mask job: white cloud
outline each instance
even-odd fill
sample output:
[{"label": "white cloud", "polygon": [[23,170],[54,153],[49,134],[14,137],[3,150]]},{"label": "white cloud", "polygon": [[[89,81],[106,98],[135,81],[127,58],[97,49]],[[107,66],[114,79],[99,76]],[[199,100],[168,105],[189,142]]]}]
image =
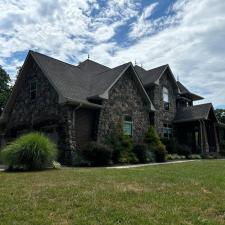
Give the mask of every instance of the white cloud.
[{"label": "white cloud", "polygon": [[151,4],[145,8],[140,16],[138,16],[137,21],[132,24],[132,29],[129,35],[130,35],[131,38],[135,38],[140,37],[144,35],[147,35],[153,31],[153,26],[152,22],[148,22],[150,21],[146,20],[150,18],[154,10],[158,4],[157,2]]},{"label": "white cloud", "polygon": [[[224,82],[225,65],[224,61],[225,55],[225,46],[224,42],[225,32],[225,2],[220,0],[178,0],[172,5],[159,17],[154,19],[153,13],[160,8],[160,3],[155,2],[141,10],[141,0],[110,0],[106,1],[88,0],[0,0],[0,62],[10,74],[15,74],[15,68],[22,60],[8,60],[14,53],[31,49],[37,50],[62,60],[68,61],[72,58],[75,63],[86,58],[88,52],[93,60],[95,60],[110,66],[116,66],[123,63],[136,60],[146,68],[150,68],[169,63],[175,76],[179,76],[181,81],[191,89],[197,92],[216,105],[225,105],[224,95],[225,91]],[[123,26],[130,27],[126,41],[121,42],[113,38]],[[130,25],[131,19],[137,19]],[[132,43],[131,47],[126,43]]]}]

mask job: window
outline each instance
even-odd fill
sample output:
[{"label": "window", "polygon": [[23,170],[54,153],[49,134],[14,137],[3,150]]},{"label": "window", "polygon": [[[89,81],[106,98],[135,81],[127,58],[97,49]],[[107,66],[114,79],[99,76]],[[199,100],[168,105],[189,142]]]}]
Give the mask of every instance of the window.
[{"label": "window", "polygon": [[126,115],[124,116],[123,127],[123,131],[125,135],[133,136],[132,135],[132,125],[133,127],[132,117],[128,115]]},{"label": "window", "polygon": [[37,86],[36,81],[32,81],[30,84],[30,98],[31,100],[35,100],[36,99],[37,91]]},{"label": "window", "polygon": [[163,100],[164,108],[165,110],[169,110],[169,93],[168,88],[164,87],[163,88]]},{"label": "window", "polygon": [[171,125],[169,124],[164,124],[163,127],[164,125],[163,130],[163,134],[164,138],[170,139],[171,137],[172,139],[173,130]]}]

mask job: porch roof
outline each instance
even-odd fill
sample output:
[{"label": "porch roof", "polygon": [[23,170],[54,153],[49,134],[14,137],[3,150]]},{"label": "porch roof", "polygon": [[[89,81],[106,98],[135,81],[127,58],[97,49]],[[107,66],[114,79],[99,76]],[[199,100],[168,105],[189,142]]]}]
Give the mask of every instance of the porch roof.
[{"label": "porch roof", "polygon": [[[211,110],[212,110],[214,115],[213,107],[211,103],[205,103],[207,104],[202,104],[188,107],[180,109],[176,114],[174,121],[174,123],[188,122],[193,121],[200,120],[204,120],[208,119],[210,111]],[[215,119],[217,122],[216,116]]]}]

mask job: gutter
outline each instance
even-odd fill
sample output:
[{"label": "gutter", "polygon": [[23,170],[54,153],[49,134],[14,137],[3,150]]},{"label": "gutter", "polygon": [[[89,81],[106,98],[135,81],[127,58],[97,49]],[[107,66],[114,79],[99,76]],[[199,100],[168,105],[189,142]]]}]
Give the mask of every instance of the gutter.
[{"label": "gutter", "polygon": [[86,102],[81,100],[75,101],[77,100],[73,100],[69,98],[65,98],[64,97],[65,101],[61,101],[60,104],[76,105],[78,105],[82,104],[82,106],[89,108],[94,108],[101,109],[102,107],[102,105],[100,105],[92,103]]}]

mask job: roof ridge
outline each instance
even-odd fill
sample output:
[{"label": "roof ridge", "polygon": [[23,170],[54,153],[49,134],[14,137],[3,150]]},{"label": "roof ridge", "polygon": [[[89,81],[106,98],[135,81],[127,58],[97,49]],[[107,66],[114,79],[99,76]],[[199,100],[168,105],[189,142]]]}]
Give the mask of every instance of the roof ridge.
[{"label": "roof ridge", "polygon": [[88,59],[84,60],[85,61],[78,63],[80,64],[76,66],[79,67],[80,65],[85,63],[89,61],[104,67],[106,67],[110,69],[111,69],[111,68],[100,63],[90,59]]},{"label": "roof ridge", "polygon": [[54,60],[64,64],[69,65],[69,66],[78,68],[78,67],[74,65],[63,61],[52,57],[39,52],[33,51],[34,50],[29,50],[29,51],[33,56],[33,54],[37,54],[42,56],[47,57]]},{"label": "roof ridge", "polygon": [[156,69],[158,69],[162,67],[166,67],[170,65],[169,64],[165,64],[157,67],[155,67],[151,69],[145,71],[150,71]]},{"label": "roof ridge", "polygon": [[126,63],[120,65],[113,68],[109,68],[109,69],[96,74],[94,75],[99,75],[108,71],[110,71],[118,68],[129,64],[130,62]]}]

